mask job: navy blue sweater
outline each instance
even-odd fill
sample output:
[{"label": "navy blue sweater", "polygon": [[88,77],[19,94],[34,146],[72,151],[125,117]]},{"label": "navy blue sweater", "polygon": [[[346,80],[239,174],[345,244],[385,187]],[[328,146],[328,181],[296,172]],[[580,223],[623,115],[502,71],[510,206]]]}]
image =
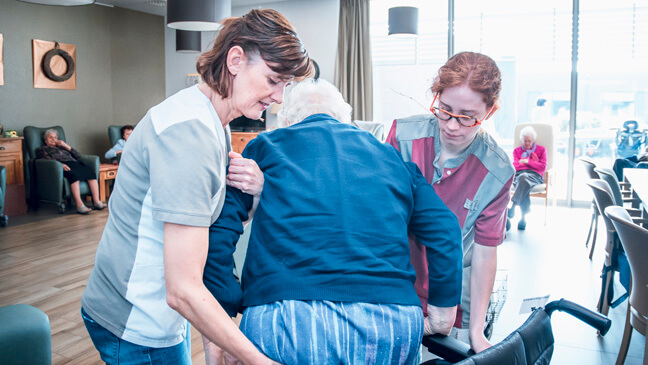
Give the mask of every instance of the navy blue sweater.
[{"label": "navy blue sweater", "polygon": [[[427,247],[430,287],[429,303],[438,306],[452,306],[459,303],[461,294],[461,231],[456,217],[442,202],[414,164],[405,163],[393,147],[381,143],[368,133],[337,121],[327,115],[317,114],[293,126],[262,134],[248,144],[243,155],[256,161],[264,173],[265,183],[260,202],[254,217],[242,280],[243,290],[243,306],[261,305],[280,300],[318,300],[421,305],[413,286],[415,275],[409,259],[408,231],[412,233]],[[252,198],[234,189],[229,189],[221,216],[210,230],[210,253],[205,273],[210,272],[213,258],[211,247],[230,247],[237,238],[230,232],[242,232],[241,222],[247,218],[246,212],[250,207]],[[226,253],[221,257],[232,257]]]}]

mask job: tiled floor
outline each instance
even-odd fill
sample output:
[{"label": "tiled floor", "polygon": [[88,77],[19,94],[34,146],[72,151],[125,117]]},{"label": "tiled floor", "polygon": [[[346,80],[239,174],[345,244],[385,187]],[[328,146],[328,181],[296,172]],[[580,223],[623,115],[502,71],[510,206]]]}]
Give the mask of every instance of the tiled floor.
[{"label": "tiled floor", "polygon": [[[516,218],[505,242],[498,251],[498,268],[507,270],[508,278],[507,299],[494,330],[493,340],[498,342],[524,322],[529,314],[519,314],[522,299],[550,295],[549,300],[567,299],[595,310],[600,290],[601,282],[600,275],[604,253],[605,231],[603,220],[599,221],[599,230],[593,260],[589,261],[585,241],[592,211],[585,209],[549,208],[547,225],[543,225],[544,207],[535,205],[532,212],[527,218],[528,223],[526,231],[518,231]],[[618,353],[624,328],[627,305],[626,301],[610,311],[609,316],[614,322],[607,336],[599,337],[594,329],[567,314],[557,312],[552,315],[553,330],[556,343],[552,364],[614,364]],[[645,338],[635,330],[625,364],[642,364]],[[625,293],[616,279],[615,293]]]}]

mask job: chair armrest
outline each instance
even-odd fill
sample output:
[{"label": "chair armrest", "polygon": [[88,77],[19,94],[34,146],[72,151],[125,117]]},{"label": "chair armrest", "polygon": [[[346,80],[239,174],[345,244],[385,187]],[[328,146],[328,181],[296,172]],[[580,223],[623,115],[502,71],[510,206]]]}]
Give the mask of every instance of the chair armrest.
[{"label": "chair armrest", "polygon": [[56,202],[60,200],[63,192],[63,168],[60,162],[53,160],[36,159],[34,162],[36,177],[37,192],[39,199]]},{"label": "chair armrest", "polygon": [[92,169],[95,173],[96,178],[98,178],[100,161],[99,156],[93,155],[82,155],[79,160],[80,161],[84,164]]}]

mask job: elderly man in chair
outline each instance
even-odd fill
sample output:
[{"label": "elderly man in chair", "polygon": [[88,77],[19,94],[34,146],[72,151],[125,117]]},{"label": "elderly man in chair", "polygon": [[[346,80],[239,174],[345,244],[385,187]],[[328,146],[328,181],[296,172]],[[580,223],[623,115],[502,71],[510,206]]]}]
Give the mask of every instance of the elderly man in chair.
[{"label": "elderly man in chair", "polygon": [[[242,156],[255,160],[264,173],[265,183],[254,217],[242,279],[242,294],[232,274],[231,254],[254,199],[229,186],[222,214],[210,230],[210,250],[205,269],[205,284],[231,315],[237,310],[237,295],[242,295],[243,317],[240,329],[268,357],[283,364],[357,364],[361,363],[412,364],[416,363],[423,334],[450,332],[461,296],[462,260],[461,233],[457,218],[442,202],[414,164],[404,162],[396,149],[380,142],[369,133],[350,126],[351,109],[334,86],[323,80],[308,80],[297,84],[286,97],[280,117],[286,119],[288,127],[261,134],[247,145]],[[427,247],[429,285],[428,317],[424,320],[421,305],[414,288],[415,273],[410,261],[408,234],[414,235]]]}]

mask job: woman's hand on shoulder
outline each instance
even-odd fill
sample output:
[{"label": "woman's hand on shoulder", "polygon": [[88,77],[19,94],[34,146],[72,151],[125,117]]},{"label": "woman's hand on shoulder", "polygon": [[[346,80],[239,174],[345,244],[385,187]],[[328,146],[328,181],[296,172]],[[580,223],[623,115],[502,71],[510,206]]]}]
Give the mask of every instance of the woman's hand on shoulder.
[{"label": "woman's hand on shoulder", "polygon": [[226,180],[227,185],[240,189],[243,192],[252,195],[260,195],[263,189],[264,181],[263,173],[260,169],[255,161],[250,159],[244,158],[238,153],[231,151],[229,153],[230,160],[229,171]]}]

